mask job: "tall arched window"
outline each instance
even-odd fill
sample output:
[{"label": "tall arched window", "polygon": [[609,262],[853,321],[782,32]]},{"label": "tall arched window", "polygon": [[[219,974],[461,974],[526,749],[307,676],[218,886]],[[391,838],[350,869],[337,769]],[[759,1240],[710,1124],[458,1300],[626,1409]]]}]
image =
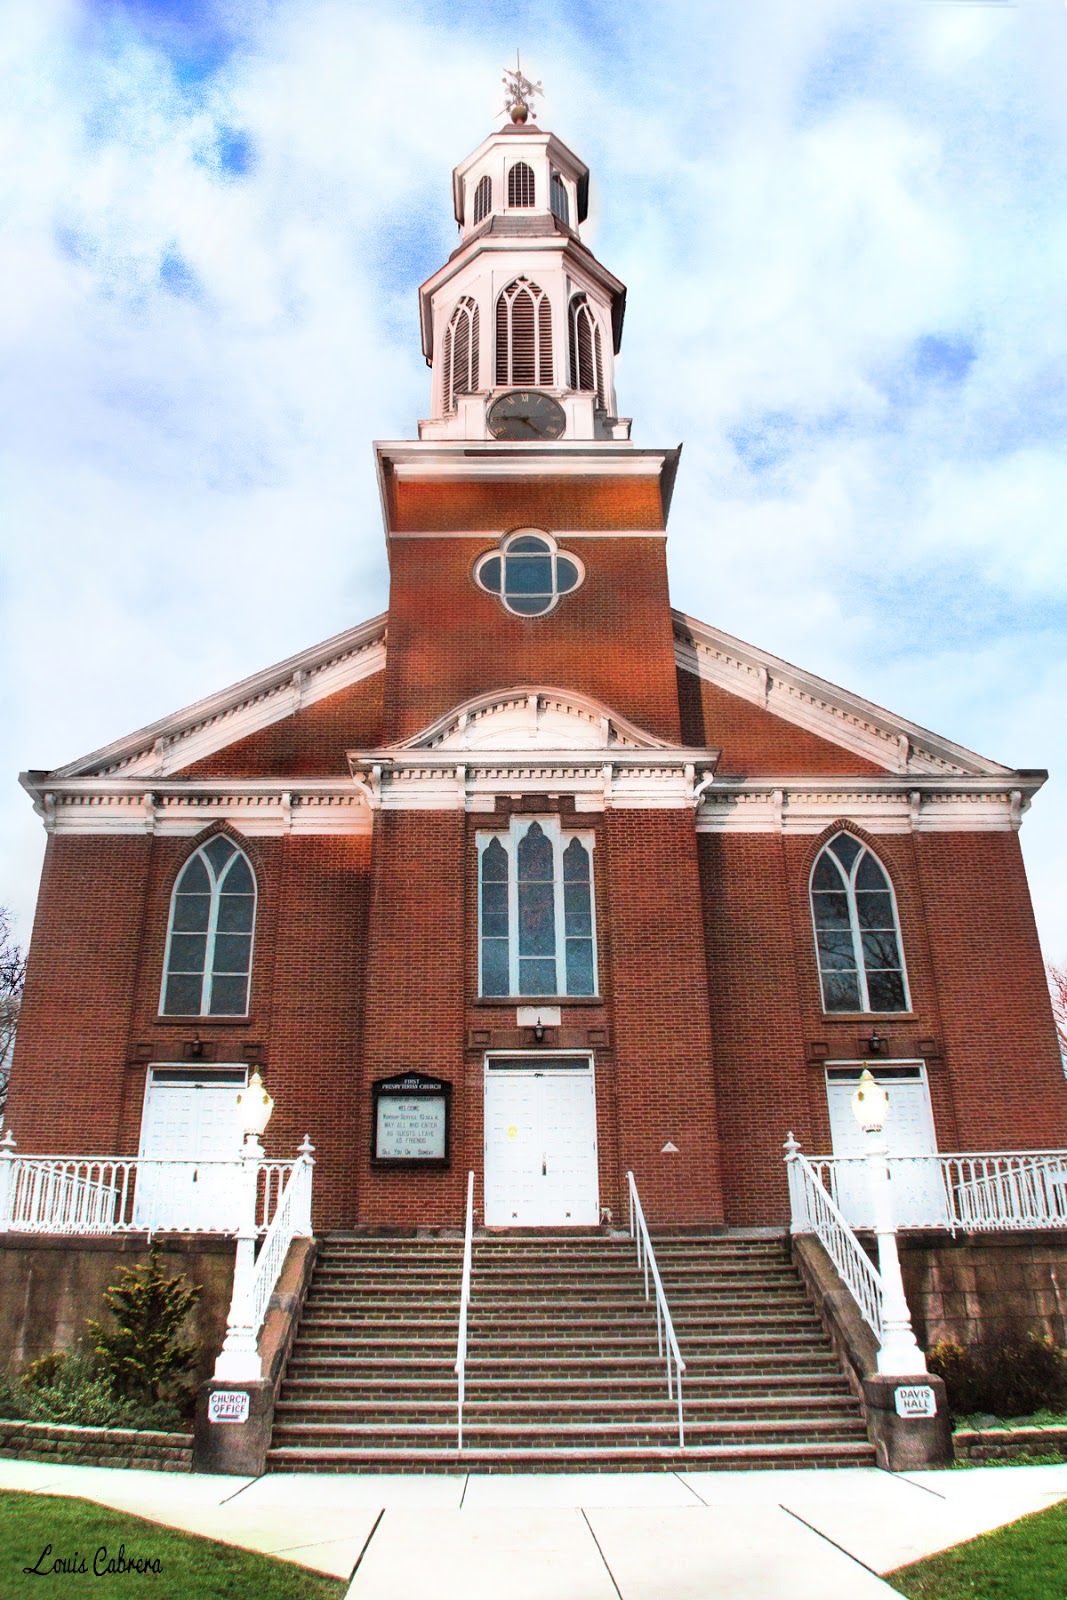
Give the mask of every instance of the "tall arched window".
[{"label": "tall arched window", "polygon": [[550,210],[560,221],[569,226],[569,202],[566,186],[561,176],[556,172],[552,172],[550,179]]},{"label": "tall arched window", "polygon": [[551,306],[541,287],[521,277],[506,287],[498,297],[496,315],[496,384],[533,385],[552,385],[553,375]]},{"label": "tall arched window", "polygon": [[873,853],[848,833],[838,833],[821,851],[812,870],[810,892],[824,1011],[903,1011],[909,1007],[894,894],[886,873]]},{"label": "tall arched window", "polygon": [[519,161],[512,165],[508,173],[508,207],[533,207],[535,203],[535,183],[533,170],[526,162]]},{"label": "tall arched window", "polygon": [[480,992],[487,996],[591,995],[596,993],[596,964],[592,874],[592,833],[563,833],[558,816],[535,819],[512,818],[508,833],[478,834],[479,869]]},{"label": "tall arched window", "polygon": [[570,303],[570,351],[570,385],[572,389],[593,391],[598,407],[604,404],[601,339],[601,332],[584,293],[573,297]]},{"label": "tall arched window", "polygon": [[492,208],[492,179],[486,174],[480,179],[475,192],[473,221],[475,225],[479,223],[489,214]]},{"label": "tall arched window", "polygon": [[457,394],[474,392],[478,386],[479,346],[479,310],[472,297],[464,297],[456,306],[445,332],[443,355],[443,391],[447,409],[454,409]]},{"label": "tall arched window", "polygon": [[255,879],[246,856],[227,836],[217,835],[195,852],[180,873],[173,889],[160,1010],[165,1014],[203,1016],[246,1015],[247,1009],[256,903]]}]

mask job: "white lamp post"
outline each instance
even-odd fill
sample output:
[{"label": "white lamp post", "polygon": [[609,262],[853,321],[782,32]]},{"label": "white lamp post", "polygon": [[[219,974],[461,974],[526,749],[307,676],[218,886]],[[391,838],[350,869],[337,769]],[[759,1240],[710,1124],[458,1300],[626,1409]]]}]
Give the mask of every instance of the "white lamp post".
[{"label": "white lamp post", "polygon": [[924,1355],[916,1342],[902,1283],[891,1197],[888,1151],[883,1129],[889,1110],[887,1091],[876,1083],[869,1069],[864,1069],[852,1101],[853,1113],[865,1136],[867,1169],[874,1211],[874,1223],[878,1246],[878,1263],[883,1285],[883,1334],[876,1367],[880,1374],[899,1376],[925,1375],[927,1371]]},{"label": "white lamp post", "polygon": [[273,1101],[267,1092],[257,1067],[245,1088],[237,1096],[238,1123],[242,1134],[241,1169],[238,1184],[239,1211],[232,1297],[224,1343],[215,1364],[215,1380],[234,1381],[259,1380],[262,1376],[262,1367],[257,1347],[256,1332],[252,1325],[252,1300],[255,1266],[256,1214],[259,1164],[264,1154],[260,1139],[273,1112]]}]

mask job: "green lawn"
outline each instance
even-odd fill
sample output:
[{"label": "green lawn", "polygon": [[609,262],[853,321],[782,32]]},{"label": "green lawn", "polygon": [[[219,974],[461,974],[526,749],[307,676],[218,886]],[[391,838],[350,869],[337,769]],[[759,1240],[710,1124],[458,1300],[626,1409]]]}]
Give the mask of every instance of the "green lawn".
[{"label": "green lawn", "polygon": [[[0,1491],[0,1594],[7,1600],[22,1600],[32,1595],[38,1600],[117,1600],[134,1596],[155,1596],[162,1600],[272,1600],[339,1600],[348,1582],[318,1574],[289,1563],[181,1532],[77,1498]],[[106,1571],[122,1550],[125,1561],[140,1560],[154,1564],[146,1570]]]},{"label": "green lawn", "polygon": [[885,1575],[885,1581],[911,1600],[1064,1600],[1067,1595],[1067,1502],[1062,1502],[966,1543]]}]

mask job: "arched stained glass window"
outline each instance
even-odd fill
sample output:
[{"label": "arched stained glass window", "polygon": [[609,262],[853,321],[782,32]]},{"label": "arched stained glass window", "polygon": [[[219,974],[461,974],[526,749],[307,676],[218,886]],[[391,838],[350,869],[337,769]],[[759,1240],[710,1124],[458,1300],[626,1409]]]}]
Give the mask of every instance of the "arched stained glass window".
[{"label": "arched stained glass window", "polygon": [[849,833],[838,833],[820,853],[811,874],[811,904],[825,1011],[902,1011],[909,1006],[894,894],[885,871],[873,853]]},{"label": "arched stained glass window", "polygon": [[593,391],[598,406],[604,405],[601,339],[601,333],[585,293],[572,297],[569,310],[570,334],[570,385],[573,390]]},{"label": "arched stained glass window", "polygon": [[226,835],[216,835],[189,859],[176,881],[172,897],[161,1004],[163,1014],[208,1016],[245,1015],[248,1010],[248,995],[256,905],[256,883],[246,856]]},{"label": "arched stained glass window", "polygon": [[460,299],[445,330],[442,383],[447,409],[454,410],[457,395],[476,391],[478,384],[479,350],[479,308],[470,296]]},{"label": "arched stained glass window", "polygon": [[535,206],[535,182],[533,170],[527,163],[520,161],[512,165],[508,173],[508,207],[525,208]]},{"label": "arched stained glass window", "polygon": [[552,385],[553,377],[551,306],[547,296],[538,285],[520,277],[507,286],[498,297],[496,315],[496,381],[498,385]]},{"label": "arched stained glass window", "polygon": [[473,221],[475,225],[481,222],[490,212],[492,208],[492,179],[486,174],[479,181],[475,193]]},{"label": "arched stained glass window", "polygon": [[593,835],[562,833],[558,816],[537,819],[513,818],[508,833],[479,834],[479,954],[480,994],[487,996],[591,995],[596,993],[596,954],[592,872]]},{"label": "arched stained glass window", "polygon": [[474,578],[479,587],[499,597],[506,609],[519,616],[533,616],[547,613],[557,605],[560,597],[579,587],[584,578],[584,569],[576,556],[559,551],[555,540],[542,531],[522,529],[505,536],[497,550],[486,553],[474,565]]},{"label": "arched stained glass window", "polygon": [[558,172],[552,172],[550,179],[550,210],[560,221],[569,226],[569,201],[566,187],[564,181]]}]

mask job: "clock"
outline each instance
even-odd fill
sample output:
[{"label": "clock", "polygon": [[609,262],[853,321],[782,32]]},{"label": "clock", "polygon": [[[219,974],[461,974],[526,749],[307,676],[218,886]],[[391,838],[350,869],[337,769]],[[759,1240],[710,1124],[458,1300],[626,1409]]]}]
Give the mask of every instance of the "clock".
[{"label": "clock", "polygon": [[487,414],[488,430],[495,439],[510,441],[527,441],[558,438],[565,432],[566,414],[562,406],[550,396],[537,390],[520,391],[514,390],[501,395],[490,405]]}]

